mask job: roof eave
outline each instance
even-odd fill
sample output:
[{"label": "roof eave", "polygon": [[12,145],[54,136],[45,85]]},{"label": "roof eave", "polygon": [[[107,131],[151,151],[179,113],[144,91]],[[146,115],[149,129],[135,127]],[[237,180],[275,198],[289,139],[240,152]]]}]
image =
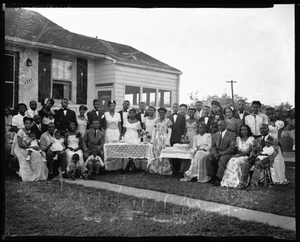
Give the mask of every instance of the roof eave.
[{"label": "roof eave", "polygon": [[38,42],[34,41],[30,41],[19,38],[9,36],[5,36],[5,41],[12,44],[20,44],[27,47],[32,47],[41,48],[45,49],[52,50],[69,53],[74,53],[92,57],[104,58],[109,60],[115,63],[117,61],[116,60],[108,56],[103,54],[99,54],[85,51],[59,46],[48,44]]}]

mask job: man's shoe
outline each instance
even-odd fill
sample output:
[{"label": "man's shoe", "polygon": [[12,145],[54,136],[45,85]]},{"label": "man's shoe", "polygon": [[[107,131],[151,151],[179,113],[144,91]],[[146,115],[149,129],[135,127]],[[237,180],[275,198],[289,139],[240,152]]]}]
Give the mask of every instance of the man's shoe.
[{"label": "man's shoe", "polygon": [[75,180],[75,177],[73,173],[71,175],[71,179],[74,180]]},{"label": "man's shoe", "polygon": [[88,180],[88,175],[89,174],[85,173],[82,175],[85,180]]},{"label": "man's shoe", "polygon": [[251,184],[244,190],[249,191],[253,191],[258,189],[256,185],[255,184]]},{"label": "man's shoe", "polygon": [[48,180],[52,180],[54,177],[53,172],[49,172],[48,176]]},{"label": "man's shoe", "polygon": [[216,181],[211,185],[216,186],[220,186],[220,180],[216,179]]}]

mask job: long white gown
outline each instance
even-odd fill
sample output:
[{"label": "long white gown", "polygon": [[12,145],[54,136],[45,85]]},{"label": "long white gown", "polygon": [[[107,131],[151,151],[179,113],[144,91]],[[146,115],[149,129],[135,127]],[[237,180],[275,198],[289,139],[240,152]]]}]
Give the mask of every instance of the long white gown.
[{"label": "long white gown", "polygon": [[[74,154],[78,154],[79,156],[79,163],[82,165],[84,165],[83,153],[81,149],[75,152],[76,151],[71,151],[70,149],[66,149],[66,154],[67,164],[70,164],[72,159],[72,157]],[[74,149],[78,148],[79,144],[79,138],[76,138],[76,135],[70,135],[67,137],[67,141],[68,147],[70,147]]]},{"label": "long white gown", "polygon": [[[280,149],[278,146],[278,155],[275,157],[273,165],[270,169],[271,170],[272,182],[277,185],[281,185],[289,183],[285,176],[285,163]],[[280,120],[278,120],[275,122],[275,126],[271,125],[269,125],[269,134],[276,140],[274,141],[278,141],[278,130],[284,127],[284,122]]]},{"label": "long white gown", "polygon": [[138,134],[138,130],[142,129],[141,126],[140,122],[132,123],[126,121],[123,126],[124,127],[126,128],[126,131],[124,135],[124,140],[129,143],[138,143],[140,142]]}]

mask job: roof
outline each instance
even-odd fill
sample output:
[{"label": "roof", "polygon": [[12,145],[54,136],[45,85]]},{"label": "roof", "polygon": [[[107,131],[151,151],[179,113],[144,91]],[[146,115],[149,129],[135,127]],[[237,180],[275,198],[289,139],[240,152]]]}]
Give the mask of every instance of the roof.
[{"label": "roof", "polygon": [[101,54],[110,57],[118,62],[139,65],[177,72],[181,72],[177,69],[166,64],[134,48],[130,46],[112,42],[75,33],[69,31],[56,24],[37,12],[20,8],[17,9],[13,8],[5,8],[5,36],[15,38],[16,42],[20,39],[33,42],[61,47],[70,48],[76,50],[97,54]]}]

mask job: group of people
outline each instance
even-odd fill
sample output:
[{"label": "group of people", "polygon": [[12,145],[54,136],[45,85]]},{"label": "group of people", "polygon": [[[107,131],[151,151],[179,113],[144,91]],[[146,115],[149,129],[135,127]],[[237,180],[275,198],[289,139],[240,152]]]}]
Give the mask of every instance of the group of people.
[{"label": "group of people", "polygon": [[[93,100],[93,110],[88,111],[86,106],[80,105],[78,114],[68,108],[68,99],[61,99],[61,108],[53,110],[54,100],[46,98],[42,104],[42,108],[37,111],[37,102],[33,100],[29,103],[29,107],[23,103],[18,103],[18,114],[11,117],[9,107],[5,111],[5,127],[6,144],[13,155],[17,156],[20,165],[19,174],[23,181],[33,181],[51,179],[59,174],[58,170],[60,166],[63,177],[74,179],[80,177],[87,179],[92,179],[94,175],[100,175],[105,170],[118,170],[122,168],[122,162],[118,159],[104,159],[103,144],[122,140],[131,143],[140,143],[141,136],[152,145],[154,158],[148,163],[147,170],[151,173],[156,173],[164,175],[179,173],[183,175],[182,181],[190,181],[195,178],[200,182],[207,182],[212,184],[243,189],[249,184],[249,170],[254,169],[249,188],[255,188],[260,178],[261,172],[266,165],[270,165],[273,183],[285,185],[289,183],[285,177],[285,168],[278,140],[280,131],[284,126],[283,122],[275,118],[274,109],[267,109],[267,116],[260,111],[261,105],[259,101],[252,101],[252,113],[245,112],[245,100],[239,100],[237,110],[231,107],[222,108],[218,101],[212,101],[211,106],[204,105],[199,101],[195,102],[195,107],[189,107],[185,104],[173,103],[171,115],[167,115],[168,110],[162,106],[158,110],[152,106],[147,106],[143,101],[139,105],[139,110],[131,108],[128,100],[124,100],[122,110],[116,112],[116,101],[108,101],[109,111],[103,113],[99,110],[100,104],[98,99]],[[189,139],[189,147],[195,151],[193,160],[185,161],[178,159],[159,158],[161,151],[167,147],[181,142]],[[157,110],[158,116],[154,117]]]}]

